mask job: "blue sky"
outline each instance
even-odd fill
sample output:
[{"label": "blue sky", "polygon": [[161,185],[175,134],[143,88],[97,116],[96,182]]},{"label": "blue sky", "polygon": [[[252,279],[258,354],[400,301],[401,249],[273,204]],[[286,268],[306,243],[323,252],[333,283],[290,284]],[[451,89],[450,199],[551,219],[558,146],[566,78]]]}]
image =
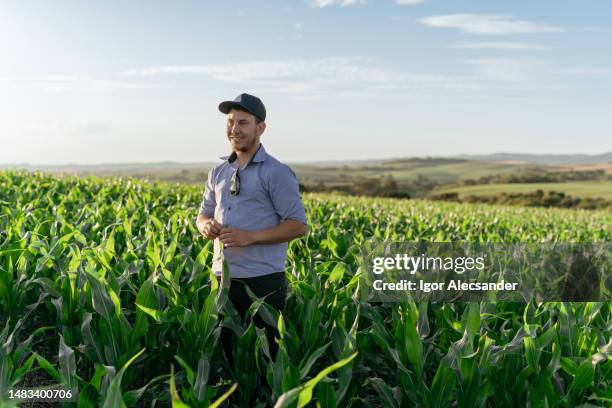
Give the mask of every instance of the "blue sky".
[{"label": "blue sky", "polygon": [[0,163],[80,163],[170,161],[212,161],[228,152],[223,115],[217,111],[218,103],[245,91],[260,96],[268,109],[268,127],[261,139],[269,152],[285,162],[504,152],[558,153],[598,153],[612,150],[612,3],[608,1],[382,0],[326,0],[278,1],[193,1],[1,2],[0,7],[0,51],[4,57],[0,69]]}]

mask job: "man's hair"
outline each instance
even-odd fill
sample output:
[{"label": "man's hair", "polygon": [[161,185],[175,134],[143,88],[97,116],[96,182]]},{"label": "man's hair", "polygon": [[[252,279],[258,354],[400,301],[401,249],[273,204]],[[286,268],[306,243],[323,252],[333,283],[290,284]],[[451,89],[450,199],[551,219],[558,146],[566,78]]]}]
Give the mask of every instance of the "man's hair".
[{"label": "man's hair", "polygon": [[252,113],[245,109],[240,106],[232,106],[230,110],[236,110],[248,113],[254,116],[256,123],[257,124],[263,121],[262,120],[257,116],[252,114]]}]

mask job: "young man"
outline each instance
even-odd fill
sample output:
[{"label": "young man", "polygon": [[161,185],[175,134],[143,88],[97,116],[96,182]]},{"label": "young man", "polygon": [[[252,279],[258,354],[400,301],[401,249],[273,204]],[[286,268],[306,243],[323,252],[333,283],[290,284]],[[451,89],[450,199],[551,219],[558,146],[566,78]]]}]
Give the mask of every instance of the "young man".
[{"label": "young man", "polygon": [[[260,139],[266,127],[266,111],[261,99],[243,92],[232,101],[221,102],[218,109],[226,115],[227,122],[226,135],[232,147],[232,155],[220,158],[224,161],[209,172],[197,223],[198,230],[205,238],[214,240],[213,272],[219,277],[223,269],[221,249],[228,264],[231,278],[229,297],[243,319],[251,303],[244,285],[248,286],[257,297],[267,296],[265,301],[278,310],[282,310],[285,303],[286,283],[284,274],[288,241],[308,234],[307,221],[295,174],[289,167],[266,153]],[[271,354],[275,357],[278,346],[273,338],[278,336],[277,329],[267,325],[258,316],[253,320],[258,327],[265,327]],[[231,364],[231,334],[225,328],[221,339]]]}]

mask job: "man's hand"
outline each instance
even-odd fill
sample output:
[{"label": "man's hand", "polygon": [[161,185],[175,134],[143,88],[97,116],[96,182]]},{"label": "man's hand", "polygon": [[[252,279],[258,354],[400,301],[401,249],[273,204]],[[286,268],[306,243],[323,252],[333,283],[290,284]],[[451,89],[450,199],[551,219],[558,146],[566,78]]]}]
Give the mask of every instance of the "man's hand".
[{"label": "man's hand", "polygon": [[224,247],[241,247],[250,245],[255,242],[252,232],[242,230],[237,228],[222,228],[219,235],[219,239],[224,245]]},{"label": "man's hand", "polygon": [[206,238],[212,240],[216,239],[219,235],[221,231],[222,227],[213,217],[204,221],[201,225],[200,233]]}]

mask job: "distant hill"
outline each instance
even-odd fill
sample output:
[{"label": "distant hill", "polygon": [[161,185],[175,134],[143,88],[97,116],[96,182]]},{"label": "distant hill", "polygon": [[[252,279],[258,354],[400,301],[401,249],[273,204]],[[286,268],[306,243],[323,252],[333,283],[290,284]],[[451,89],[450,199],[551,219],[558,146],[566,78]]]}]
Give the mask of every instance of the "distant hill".
[{"label": "distant hill", "polygon": [[25,163],[0,165],[0,168],[12,168],[23,169],[31,171],[35,170],[53,173],[97,174],[121,174],[125,172],[136,171],[141,171],[147,169],[155,170],[172,169],[176,169],[208,168],[212,167],[214,163],[183,163],[167,161],[168,162],[160,162],[108,163],[85,165],[87,164],[76,164],[46,165],[36,165]]},{"label": "distant hill", "polygon": [[309,182],[337,182],[354,179],[391,176],[400,183],[423,177],[438,183],[451,183],[465,179],[473,179],[492,174],[498,175],[516,171],[530,166],[523,166],[453,158],[407,158],[373,162],[356,162],[323,166],[322,162],[316,166],[305,164],[292,164],[291,166],[302,181]]},{"label": "distant hill", "polygon": [[[444,184],[491,175],[505,174],[533,166],[517,165],[456,158],[413,157],[382,160],[376,160],[305,163],[289,163],[302,183],[346,183],[361,179],[391,176],[401,185],[417,179],[426,178],[432,182]],[[36,170],[53,173],[65,173],[81,175],[116,176],[127,176],[168,181],[195,183],[205,183],[207,173],[216,163],[191,163],[160,162],[156,163],[101,164],[93,165],[31,165],[25,164],[0,167],[20,168],[32,171]]]},{"label": "distant hill", "polygon": [[[301,182],[306,186],[318,186],[322,183],[329,187],[358,183],[363,180],[369,179],[392,178],[402,191],[410,191],[413,196],[435,186],[455,184],[464,181],[524,172],[562,172],[584,170],[596,170],[606,166],[603,171],[609,172],[607,161],[612,162],[612,152],[596,155],[542,155],[515,153],[501,153],[485,155],[465,155],[461,157],[421,157],[336,161],[289,163]],[[0,166],[56,173],[67,173],[81,175],[116,176],[130,176],[144,179],[201,184],[205,182],[208,171],[217,163],[150,162],[146,163],[113,163],[89,165],[72,164],[58,165],[34,165],[24,164]]]},{"label": "distant hill", "polygon": [[608,200],[612,200],[612,183],[604,181],[584,181],[580,182],[538,183],[489,184],[475,185],[470,186],[448,187],[433,190],[429,195],[434,196],[447,193],[457,193],[461,196],[471,195],[482,196],[488,196],[500,193],[508,193],[512,194],[521,193],[532,193],[538,190],[562,192],[575,197],[589,197],[593,198],[600,197]]},{"label": "distant hill", "polygon": [[[561,166],[606,164],[612,161],[612,151],[596,155],[578,154],[569,155],[559,154],[498,153],[478,155],[461,155],[446,157],[423,156],[419,157],[399,157],[383,159],[343,160],[311,161],[288,163],[293,167],[339,168],[344,167],[408,167],[413,168],[426,166],[455,164],[470,161],[516,165],[527,164],[545,166]],[[30,170],[38,170],[51,172],[94,173],[98,172],[111,173],[134,170],[151,169],[185,169],[201,168],[208,169],[219,162],[188,163],[165,161],[165,162],[108,163],[87,165],[79,164],[45,165],[34,165],[26,163],[12,164],[0,164],[0,168],[20,168]]]},{"label": "distant hill", "polygon": [[612,161],[612,152],[609,152],[595,155],[579,154],[568,155],[560,154],[536,154],[514,153],[498,153],[482,155],[460,155],[456,157],[472,160],[477,160],[500,163],[510,163],[517,164],[522,163],[549,166],[583,165],[605,163]]},{"label": "distant hill", "polygon": [[122,176],[137,177],[135,178],[174,182],[197,183],[204,183],[209,169],[213,167],[216,163],[189,163],[167,162],[151,162],[147,163],[112,163],[88,165],[75,164],[53,165],[34,165],[26,164],[0,165],[0,169],[4,168],[21,169],[32,171],[40,171],[49,173],[60,174],[64,173],[82,176],[92,175],[105,177]]}]

